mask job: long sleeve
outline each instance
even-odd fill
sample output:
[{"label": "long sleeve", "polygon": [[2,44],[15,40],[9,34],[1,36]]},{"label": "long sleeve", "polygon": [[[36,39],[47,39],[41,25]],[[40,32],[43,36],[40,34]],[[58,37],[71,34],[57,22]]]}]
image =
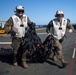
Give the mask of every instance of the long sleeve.
[{"label": "long sleeve", "polygon": [[7,34],[9,31],[10,31],[13,24],[13,21],[11,17],[6,21],[4,28]]},{"label": "long sleeve", "polygon": [[52,19],[47,26],[46,31],[48,33],[50,33],[50,28],[54,26],[53,25]]},{"label": "long sleeve", "polygon": [[28,25],[30,25],[32,23],[28,17],[27,20]]},{"label": "long sleeve", "polygon": [[67,21],[67,27],[68,29],[72,29],[74,32],[74,27],[70,24],[71,23]]}]

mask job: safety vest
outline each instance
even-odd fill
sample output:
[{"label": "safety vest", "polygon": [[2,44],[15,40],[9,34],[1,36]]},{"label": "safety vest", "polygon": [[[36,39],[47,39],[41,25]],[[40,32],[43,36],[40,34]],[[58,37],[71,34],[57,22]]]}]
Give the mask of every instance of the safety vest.
[{"label": "safety vest", "polygon": [[53,22],[52,33],[53,34],[55,38],[59,40],[60,39],[65,35],[67,23],[67,19],[66,21],[63,17],[62,22],[61,26],[57,19],[53,19]]},{"label": "safety vest", "polygon": [[27,26],[27,17],[28,16],[24,15],[23,16],[22,22],[21,20],[18,16],[14,15],[12,16],[13,22],[13,27],[12,28],[16,33],[15,37],[20,37],[18,38],[24,37],[26,30],[25,29]]}]

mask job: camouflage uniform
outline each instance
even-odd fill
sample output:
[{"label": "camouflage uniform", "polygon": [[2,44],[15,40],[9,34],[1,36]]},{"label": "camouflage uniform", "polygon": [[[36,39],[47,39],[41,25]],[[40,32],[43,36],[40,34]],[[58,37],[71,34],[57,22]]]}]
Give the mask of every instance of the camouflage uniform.
[{"label": "camouflage uniform", "polygon": [[[55,38],[55,44],[54,44],[57,48],[58,49],[54,51],[54,55],[52,56],[56,56],[56,52],[57,53],[60,59],[64,59],[64,57],[62,51],[62,46],[63,38],[59,40]],[[50,33],[50,28],[53,27],[53,23],[52,20],[51,20],[48,25],[46,29],[46,32],[49,33]],[[74,30],[73,26],[70,24],[71,23],[67,21],[67,28],[70,29]],[[57,61],[57,60],[58,59],[54,60]],[[61,22],[60,25],[62,24]]]},{"label": "camouflage uniform", "polygon": [[[14,61],[12,62],[15,62],[19,60],[20,59],[23,61],[26,61],[26,56],[25,58],[26,54],[25,56],[26,52],[24,53],[20,52],[22,53],[19,53],[19,49],[21,44],[23,40],[23,38],[20,38],[14,37],[14,32],[10,30],[12,30],[13,22],[13,20],[11,16],[6,23],[4,28],[7,34],[8,32],[9,34],[9,31],[12,36],[12,42],[13,52],[13,56],[14,54],[13,59]],[[29,19],[28,17],[27,19],[27,23],[30,24],[32,23]],[[23,17],[19,18],[22,19],[22,18]],[[21,56],[22,57],[20,57],[20,56]],[[19,58],[19,59],[18,60],[18,58]]]}]

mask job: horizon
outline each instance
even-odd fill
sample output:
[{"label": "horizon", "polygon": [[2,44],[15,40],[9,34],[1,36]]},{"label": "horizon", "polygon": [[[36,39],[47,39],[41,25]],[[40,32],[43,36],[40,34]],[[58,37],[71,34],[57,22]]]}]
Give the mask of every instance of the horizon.
[{"label": "horizon", "polygon": [[[36,24],[36,26],[45,26],[49,24],[47,24]],[[2,21],[2,23],[0,20],[0,25],[3,25],[4,26],[6,21]],[[76,23],[71,23],[72,25],[76,25]]]}]

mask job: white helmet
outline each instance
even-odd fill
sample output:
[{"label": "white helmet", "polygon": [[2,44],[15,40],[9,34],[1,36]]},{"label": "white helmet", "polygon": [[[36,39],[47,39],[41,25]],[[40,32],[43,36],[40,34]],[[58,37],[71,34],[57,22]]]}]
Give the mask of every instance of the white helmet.
[{"label": "white helmet", "polygon": [[62,16],[64,17],[64,12],[61,10],[57,10],[59,11],[56,11],[55,17]]},{"label": "white helmet", "polygon": [[24,7],[20,5],[15,8],[18,10],[24,10]]},{"label": "white helmet", "polygon": [[17,10],[24,10],[24,7],[20,5],[18,7],[17,5],[14,11],[15,12],[17,12]]}]

